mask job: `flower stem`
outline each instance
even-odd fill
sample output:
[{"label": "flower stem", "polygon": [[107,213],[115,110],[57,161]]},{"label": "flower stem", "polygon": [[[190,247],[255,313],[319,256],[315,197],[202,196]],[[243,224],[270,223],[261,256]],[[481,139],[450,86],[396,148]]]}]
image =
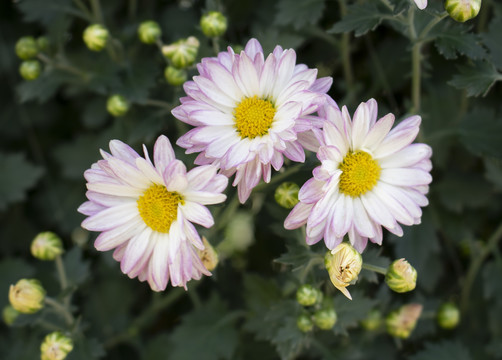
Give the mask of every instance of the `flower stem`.
[{"label": "flower stem", "polygon": [[44,54],[40,53],[37,56],[41,61],[54,68],[71,73],[78,76],[83,78],[84,81],[86,81],[88,77],[88,74],[84,72],[79,69],[67,64],[55,61]]},{"label": "flower stem", "polygon": [[104,25],[104,19],[101,8],[99,0],[90,0],[90,2],[91,6],[95,21],[100,24]]},{"label": "flower stem", "polygon": [[364,269],[375,272],[380,274],[385,275],[387,274],[387,268],[386,268],[379,266],[370,264],[363,262],[362,267]]},{"label": "flower stem", "polygon": [[[350,55],[351,50],[350,49],[351,46],[350,41],[350,32],[346,32],[342,34],[341,48],[342,60],[344,76],[348,92],[352,94],[353,86],[353,76]],[[342,17],[345,17],[347,10],[346,0],[340,0],[339,2],[340,12]]]},{"label": "flower stem", "polygon": [[152,106],[164,108],[168,109],[169,111],[172,110],[173,106],[165,101],[152,99],[147,99],[140,103],[140,105]]},{"label": "flower stem", "polygon": [[281,181],[291,175],[297,172],[302,168],[303,164],[299,164],[288,168],[288,169],[283,172],[278,174],[271,178],[271,181],[268,183],[262,183],[255,187],[254,191],[259,191],[274,183]]},{"label": "flower stem", "polygon": [[219,40],[219,38],[218,37],[214,37],[211,39],[213,50],[217,56],[220,51]]},{"label": "flower stem", "polygon": [[54,299],[50,298],[51,297],[46,297],[45,299],[45,303],[53,308],[64,317],[69,327],[70,326],[74,323],[74,318],[73,316],[67,307]]},{"label": "flower stem", "polygon": [[67,286],[68,288],[68,283],[64,266],[62,259],[60,255],[59,255],[55,258],[55,262],[59,279],[62,291],[66,290]]}]

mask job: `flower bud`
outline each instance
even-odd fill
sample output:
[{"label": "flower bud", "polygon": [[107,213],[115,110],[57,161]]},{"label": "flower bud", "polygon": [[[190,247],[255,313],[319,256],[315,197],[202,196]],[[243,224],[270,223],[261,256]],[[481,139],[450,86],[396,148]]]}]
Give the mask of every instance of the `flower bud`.
[{"label": "flower bud", "polygon": [[69,353],[73,350],[73,343],[72,339],[64,335],[61,332],[57,331],[49,334],[45,337],[41,345],[41,360],[62,360],[66,358]]},{"label": "flower bud", "polygon": [[18,57],[23,60],[27,60],[33,58],[37,55],[38,51],[37,43],[36,43],[35,39],[31,36],[24,36],[26,37],[21,37],[17,42],[15,46],[15,51]]},{"label": "flower bud", "polygon": [[309,332],[313,330],[314,325],[310,317],[307,313],[304,313],[299,316],[296,323],[298,328],[304,333]]},{"label": "flower bud", "polygon": [[366,318],[360,322],[362,327],[366,330],[370,331],[374,331],[378,329],[381,326],[382,322],[382,316],[381,312],[377,309],[372,309],[368,314]]},{"label": "flower bud", "polygon": [[204,246],[204,250],[197,250],[199,257],[204,265],[208,271],[213,271],[216,267],[218,263],[219,259],[218,255],[214,248],[207,240],[203,235],[202,239]]},{"label": "flower bud", "polygon": [[296,298],[298,303],[303,306],[311,306],[322,301],[322,296],[323,298],[322,292],[318,289],[309,284],[304,284],[299,287],[296,293]]},{"label": "flower bud", "polygon": [[323,330],[328,330],[332,329],[335,324],[337,320],[337,315],[334,309],[332,308],[323,308],[319,310],[318,310],[314,313],[313,318],[314,324],[318,327]]},{"label": "flower bud", "polygon": [[49,47],[49,42],[48,38],[44,36],[41,36],[36,39],[36,43],[39,50],[40,51],[46,51]]},{"label": "flower bud", "polygon": [[333,251],[328,251],[325,256],[325,266],[329,274],[331,282],[339,290],[348,298],[352,300],[350,293],[346,288],[347,286],[356,281],[361,270],[362,264],[362,256],[348,243],[340,243]]},{"label": "flower bud", "polygon": [[6,305],[8,306],[5,306],[2,312],[2,316],[3,320],[6,325],[12,325],[20,313],[10,305]]},{"label": "flower bud", "polygon": [[175,86],[179,86],[183,84],[187,79],[187,74],[185,70],[183,69],[179,69],[173,66],[167,66],[164,72],[164,75],[167,82],[171,85]]},{"label": "flower bud", "polygon": [[201,28],[204,35],[210,38],[217,37],[223,35],[227,29],[227,20],[225,16],[221,12],[215,11],[211,11],[201,17],[200,24]]},{"label": "flower bud", "polygon": [[61,255],[64,251],[61,238],[53,232],[42,232],[37,235],[32,242],[30,250],[32,255],[36,258],[42,260],[54,260],[57,256]]},{"label": "flower bud", "polygon": [[107,41],[109,37],[109,33],[107,29],[103,25],[99,24],[92,24],[86,28],[83,34],[83,39],[86,45],[90,50],[95,51],[100,51],[104,49],[106,45]]},{"label": "flower bud", "polygon": [[30,314],[39,311],[44,305],[44,301],[46,292],[39,281],[35,279],[21,279],[15,285],[11,285],[9,292],[9,300],[14,309],[21,313]]},{"label": "flower bud", "polygon": [[386,318],[386,328],[388,333],[392,336],[404,339],[408,338],[415,327],[418,319],[420,317],[423,307],[421,304],[407,304],[409,305],[404,305],[398,309],[388,314]]},{"label": "flower bud", "polygon": [[481,0],[445,0],[445,10],[449,13],[450,17],[456,21],[460,22],[464,22],[473,18],[476,17],[480,10],[481,4]]},{"label": "flower bud", "polygon": [[281,206],[287,209],[291,209],[297,204],[299,200],[298,201],[299,186],[292,182],[284,182],[277,187],[274,196],[277,203]]},{"label": "flower bud", "polygon": [[110,96],[107,101],[107,110],[111,115],[115,117],[119,117],[125,115],[128,111],[130,106],[128,101],[122,96],[117,94]]},{"label": "flower bud", "polygon": [[404,258],[393,261],[388,268],[386,273],[385,280],[390,289],[396,292],[401,293],[411,291],[416,288],[417,272]]},{"label": "flower bud", "polygon": [[41,72],[41,65],[39,61],[37,60],[27,60],[22,62],[19,68],[19,72],[23,79],[30,81],[34,80],[38,78]]},{"label": "flower bud", "polygon": [[138,34],[140,41],[146,44],[154,44],[158,38],[160,38],[162,32],[160,27],[158,23],[154,21],[143,21],[138,28]]},{"label": "flower bud", "polygon": [[174,67],[181,69],[187,67],[191,65],[195,62],[197,56],[198,50],[200,44],[196,37],[192,36],[186,39],[181,39],[176,42],[166,46],[162,46],[162,51],[163,55],[169,59]]},{"label": "flower bud", "polygon": [[446,329],[451,329],[455,328],[458,324],[460,320],[460,312],[458,308],[455,304],[451,302],[443,303],[438,310],[437,319],[438,324],[441,328]]}]

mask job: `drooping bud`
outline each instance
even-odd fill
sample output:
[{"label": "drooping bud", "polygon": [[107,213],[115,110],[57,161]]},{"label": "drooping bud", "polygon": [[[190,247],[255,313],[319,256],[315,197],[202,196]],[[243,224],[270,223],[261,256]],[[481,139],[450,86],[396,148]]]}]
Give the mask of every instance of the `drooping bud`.
[{"label": "drooping bud", "polygon": [[224,34],[227,29],[227,20],[225,16],[221,12],[215,11],[211,11],[201,17],[200,24],[203,34],[209,38],[218,37]]},{"label": "drooping bud", "polygon": [[38,78],[41,72],[41,63],[37,60],[27,60],[22,62],[19,68],[19,72],[23,79],[30,81],[34,80]]},{"label": "drooping bud", "polygon": [[390,289],[396,292],[401,293],[412,291],[416,286],[417,276],[417,272],[414,267],[409,264],[404,258],[396,260],[389,265],[385,278],[385,280]]},{"label": "drooping bud", "polygon": [[202,239],[204,246],[204,250],[197,250],[198,255],[206,269],[210,271],[214,270],[218,264],[219,258],[217,253],[213,246],[209,243],[205,237],[203,235]]},{"label": "drooping bud", "polygon": [[171,61],[173,66],[180,69],[185,68],[191,65],[195,62],[197,56],[198,50],[200,44],[196,37],[191,36],[186,39],[181,39],[176,42],[166,46],[162,46],[162,54],[166,57]]},{"label": "drooping bud", "polygon": [[309,332],[313,330],[314,325],[311,318],[308,313],[302,313],[297,319],[297,326],[303,333]]},{"label": "drooping bud", "polygon": [[2,317],[5,324],[9,326],[13,324],[17,317],[19,316],[20,312],[15,309],[12,305],[9,305],[5,306],[2,312]]},{"label": "drooping bud", "polygon": [[277,203],[281,206],[287,209],[291,209],[298,203],[298,199],[299,187],[296,183],[290,182],[284,182],[277,187],[274,196]]},{"label": "drooping bud", "polygon": [[21,37],[16,43],[15,48],[16,55],[23,60],[28,60],[35,57],[38,53],[38,49],[37,44],[35,40],[32,36]]},{"label": "drooping bud", "polygon": [[337,315],[333,307],[326,308],[326,307],[316,311],[313,316],[313,320],[315,325],[318,327],[323,330],[328,330],[332,329],[335,324],[337,320]]},{"label": "drooping bud", "polygon": [[480,10],[481,4],[481,0],[445,0],[445,10],[449,13],[450,17],[456,21],[460,22],[464,22],[473,18],[476,17]]},{"label": "drooping bud", "polygon": [[40,233],[35,237],[31,244],[30,250],[32,255],[36,258],[42,260],[53,260],[64,252],[62,241],[60,237],[54,233],[49,231]]},{"label": "drooping bud", "polygon": [[418,319],[420,317],[423,307],[421,304],[414,304],[402,305],[400,308],[388,314],[386,318],[386,328],[388,333],[392,336],[404,339],[408,338],[415,327]]},{"label": "drooping bud", "polygon": [[49,334],[45,337],[41,345],[41,360],[62,360],[66,358],[69,353],[73,350],[73,342],[71,338],[65,335],[58,331]]},{"label": "drooping bud", "polygon": [[439,326],[444,329],[451,329],[456,328],[460,320],[460,312],[458,308],[453,302],[448,302],[441,305],[438,310],[437,317],[437,321]]},{"label": "drooping bud", "polygon": [[47,37],[45,36],[41,36],[36,39],[36,43],[39,51],[46,51],[49,47],[49,41]]},{"label": "drooping bud", "polygon": [[346,288],[347,286],[356,281],[361,270],[362,264],[362,256],[348,243],[340,243],[333,251],[328,251],[325,256],[325,266],[329,274],[331,282],[339,290],[348,298],[352,300],[350,293]]},{"label": "drooping bud", "polygon": [[171,85],[175,86],[179,86],[183,84],[187,79],[187,72],[183,69],[179,69],[173,66],[167,66],[165,69],[164,74],[166,81]]},{"label": "drooping bud", "polygon": [[44,305],[44,301],[46,292],[39,281],[35,279],[21,279],[15,285],[11,285],[9,291],[9,300],[14,309],[21,313],[30,314],[39,311]]},{"label": "drooping bud", "polygon": [[154,44],[158,38],[160,38],[162,32],[160,27],[158,23],[154,21],[143,21],[138,28],[138,34],[140,41],[146,44]]},{"label": "drooping bud", "polygon": [[296,298],[298,303],[303,306],[311,306],[322,301],[323,296],[321,291],[313,286],[309,284],[305,284],[300,286],[297,290],[296,294]]},{"label": "drooping bud", "polygon": [[130,105],[128,101],[121,95],[116,94],[111,96],[110,96],[107,101],[107,110],[111,115],[115,117],[119,117],[124,115],[128,112]]},{"label": "drooping bud", "polygon": [[86,28],[83,34],[83,39],[86,45],[90,50],[95,51],[100,51],[104,49],[108,40],[109,36],[109,32],[103,25],[99,24],[92,24]]},{"label": "drooping bud", "polygon": [[381,312],[377,309],[371,309],[366,318],[360,322],[362,327],[366,330],[370,331],[374,331],[378,329],[381,325],[383,320]]}]

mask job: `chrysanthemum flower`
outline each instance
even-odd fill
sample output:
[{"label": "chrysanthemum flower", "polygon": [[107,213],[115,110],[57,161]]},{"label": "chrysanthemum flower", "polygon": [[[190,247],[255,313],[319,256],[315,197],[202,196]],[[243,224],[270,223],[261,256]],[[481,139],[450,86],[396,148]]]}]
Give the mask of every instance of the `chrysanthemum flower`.
[{"label": "chrysanthemum flower", "polygon": [[236,173],[233,185],[238,187],[238,194],[241,202],[245,202],[252,190],[259,182],[262,177],[265,182],[271,181],[271,166],[277,171],[283,166],[284,156],[296,162],[303,162],[305,158],[304,149],[317,150],[318,144],[311,131],[313,127],[321,127],[321,122],[317,117],[312,115],[327,99],[326,93],[332,82],[331,78],[316,79],[317,70],[309,68],[305,65],[296,65],[296,55],[294,49],[284,50],[279,46],[265,59],[261,44],[255,39],[251,39],[240,54],[235,54],[229,46],[228,52],[221,52],[217,58],[204,58],[198,66],[199,74],[183,86],[187,96],[180,99],[181,105],[172,111],[173,115],[180,120],[196,127],[178,139],[177,144],[186,149],[188,153],[200,152],[195,164],[214,164],[220,167],[223,174],[230,176]]},{"label": "chrysanthemum flower", "polygon": [[420,223],[422,212],[420,207],[426,206],[428,201],[425,195],[428,191],[428,185],[432,179],[429,173],[432,167],[430,159],[433,150],[426,144],[411,144],[418,133],[421,120],[420,116],[412,116],[404,120],[391,130],[395,116],[388,114],[377,121],[377,103],[373,99],[359,105],[352,121],[346,107],[340,109],[327,105],[321,112],[327,120],[322,131],[317,131],[320,146],[317,156],[322,164],[313,171],[314,176],[303,185],[299,193],[299,202],[285,220],[285,228],[290,229],[298,228],[306,223],[307,243],[314,244],[323,238],[327,247],[332,249],[342,242],[344,235],[347,234],[352,245],[361,253],[366,246],[368,239],[374,243],[382,244],[382,226],[398,236],[402,236],[403,230],[399,224],[411,225]]},{"label": "chrysanthemum flower", "polygon": [[200,278],[202,274],[211,275],[199,259],[196,249],[203,250],[205,246],[192,223],[196,223],[208,228],[212,226],[214,221],[210,212],[204,205],[222,203],[227,197],[221,192],[226,188],[228,180],[225,176],[216,174],[217,168],[211,165],[199,166],[187,172],[185,165],[175,158],[174,151],[167,137],[161,135],[154,145],[153,164],[144,146],[145,158],[140,157],[132,148],[118,140],[111,140],[110,145],[111,154],[101,150],[103,159],[94,164],[85,173],[88,191],[86,195],[89,200],[79,207],[79,212],[88,216],[81,225],[88,230],[101,232],[95,242],[96,249],[100,251],[115,249],[113,257],[121,263],[121,270],[131,278],[138,277],[141,282],[147,280],[153,290],[160,291],[165,289],[169,280],[173,286],[186,286],[187,281]]}]

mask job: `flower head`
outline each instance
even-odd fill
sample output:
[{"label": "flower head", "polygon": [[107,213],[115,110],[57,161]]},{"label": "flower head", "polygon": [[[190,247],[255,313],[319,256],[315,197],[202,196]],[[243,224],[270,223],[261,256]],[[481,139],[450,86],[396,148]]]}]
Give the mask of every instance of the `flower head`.
[{"label": "flower head", "polygon": [[64,360],[67,356],[73,349],[73,343],[72,339],[66,336],[60,332],[56,331],[49,334],[45,337],[41,345],[41,360]]},{"label": "flower head", "polygon": [[334,249],[326,253],[325,258],[325,266],[329,274],[330,279],[334,286],[344,294],[348,298],[352,300],[350,293],[346,288],[348,286],[357,279],[362,267],[362,257],[349,243],[341,243]]},{"label": "flower head", "polygon": [[39,281],[35,279],[20,279],[15,285],[11,285],[9,291],[9,301],[13,308],[21,313],[27,314],[31,314],[36,312],[43,308],[46,292]]},{"label": "flower head", "polygon": [[405,225],[419,224],[422,215],[421,206],[426,206],[428,201],[425,195],[428,191],[428,185],[432,180],[430,173],[432,166],[430,159],[433,150],[426,144],[411,144],[418,133],[421,120],[420,116],[412,116],[404,120],[391,130],[395,116],[388,114],[377,121],[377,102],[372,99],[358,106],[352,121],[346,107],[341,110],[331,105],[326,105],[322,112],[327,119],[322,132],[315,130],[321,145],[317,154],[322,165],[314,169],[312,178],[303,185],[299,193],[299,202],[287,217],[284,224],[287,229],[297,228],[306,223],[307,243],[313,244],[324,238],[327,248],[332,249],[342,242],[343,238],[347,233],[351,244],[360,252],[364,251],[368,240],[378,244],[382,243],[382,226],[397,236],[402,236],[403,231],[398,222]]},{"label": "flower head", "polygon": [[82,226],[88,230],[101,232],[95,242],[96,249],[100,251],[115,249],[113,255],[116,260],[121,262],[121,270],[131,278],[138,277],[140,281],[148,281],[152,289],[156,291],[164,290],[169,280],[173,286],[186,286],[187,281],[200,278],[202,274],[210,275],[209,271],[205,268],[196,251],[205,249],[203,243],[192,222],[208,228],[212,226],[214,221],[210,212],[204,205],[222,203],[227,197],[221,193],[226,187],[228,180],[225,176],[216,174],[217,169],[210,165],[197,167],[187,172],[185,165],[175,158],[174,151],[167,137],[161,135],[154,145],[153,163],[149,157],[145,146],[144,148],[145,158],[140,157],[132,148],[120,141],[114,139],[110,143],[111,154],[101,151],[104,159],[97,162],[84,174],[88,182],[87,201],[79,207],[79,211],[89,217],[83,221]]},{"label": "flower head", "polygon": [[198,66],[199,74],[183,85],[188,97],[181,98],[181,105],[174,109],[172,113],[178,119],[196,127],[178,139],[177,144],[187,149],[187,153],[201,152],[196,160],[196,164],[214,164],[220,167],[223,174],[230,176],[236,173],[233,185],[237,187],[240,201],[244,203],[261,178],[266,182],[270,182],[272,166],[277,171],[283,166],[284,156],[296,162],[303,162],[305,158],[304,147],[310,150],[317,150],[318,143],[310,130],[314,127],[320,127],[322,122],[319,118],[311,115],[328,99],[325,94],[332,82],[331,78],[316,79],[317,71],[304,65],[296,65],[296,55],[293,49],[284,50],[278,45],[266,59],[260,44],[256,39],[251,39],[241,53],[237,54],[229,47],[227,52],[221,52],[217,58],[204,58]]}]

